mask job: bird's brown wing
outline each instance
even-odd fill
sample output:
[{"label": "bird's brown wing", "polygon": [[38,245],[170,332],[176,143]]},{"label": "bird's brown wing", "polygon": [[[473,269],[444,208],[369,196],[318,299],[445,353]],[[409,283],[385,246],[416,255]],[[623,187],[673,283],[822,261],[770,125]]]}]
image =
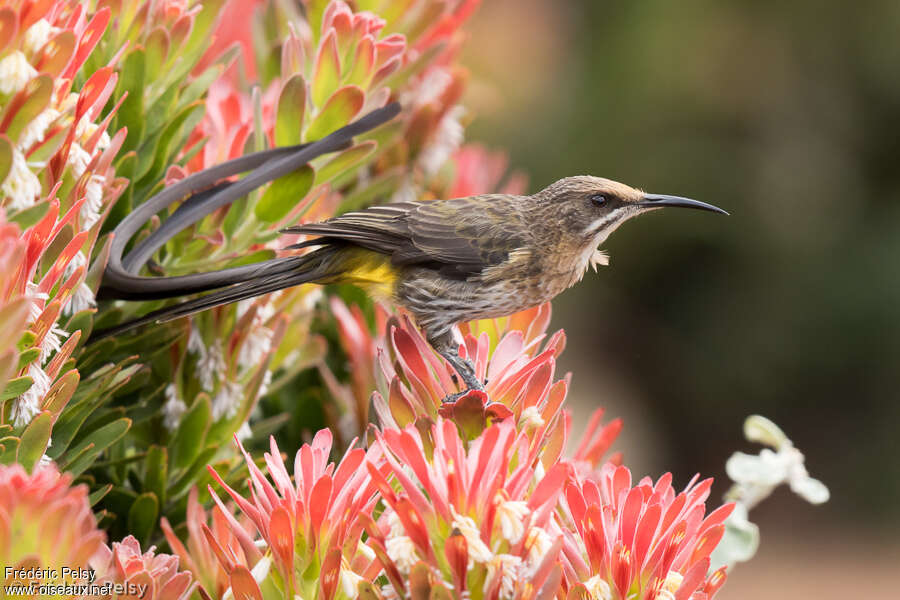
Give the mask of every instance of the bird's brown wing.
[{"label": "bird's brown wing", "polygon": [[320,245],[338,242],[347,242],[390,255],[394,264],[426,266],[440,271],[446,276],[464,278],[482,273],[484,269],[504,263],[512,252],[527,245],[528,231],[518,205],[519,199],[514,196],[496,194],[446,200],[420,201],[390,204],[353,212],[319,223],[296,226],[284,231],[320,236],[294,247]]}]

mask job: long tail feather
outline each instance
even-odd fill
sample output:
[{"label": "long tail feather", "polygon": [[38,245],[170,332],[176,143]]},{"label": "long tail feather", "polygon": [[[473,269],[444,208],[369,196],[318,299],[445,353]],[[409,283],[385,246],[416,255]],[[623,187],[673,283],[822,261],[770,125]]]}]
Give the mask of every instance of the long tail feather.
[{"label": "long tail feather", "polygon": [[[329,276],[318,267],[320,261],[315,261],[316,265],[303,267],[290,271],[265,274],[251,280],[235,284],[194,299],[153,311],[145,315],[110,328],[93,332],[90,338],[91,343],[107,337],[113,336],[150,323],[162,323],[184,317],[219,306],[232,303],[306,283],[314,283]],[[314,253],[304,257],[313,257]]]}]

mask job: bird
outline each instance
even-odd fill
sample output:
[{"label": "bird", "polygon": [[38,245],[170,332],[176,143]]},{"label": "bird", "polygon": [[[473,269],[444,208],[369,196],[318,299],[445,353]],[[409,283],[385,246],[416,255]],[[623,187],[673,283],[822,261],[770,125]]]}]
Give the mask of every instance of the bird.
[{"label": "bird", "polygon": [[458,398],[472,390],[485,390],[471,362],[461,357],[454,332],[457,324],[474,320],[506,316],[545,303],[580,281],[590,267],[607,263],[606,254],[599,248],[619,226],[636,216],[670,206],[729,214],[717,206],[685,197],[649,193],[609,179],[592,176],[573,176],[560,179],[532,195],[485,194],[449,199],[400,201],[348,212],[323,221],[286,227],[282,233],[305,236],[300,242],[287,246],[286,250],[310,249],[271,269],[262,268],[253,277],[188,301],[157,310],[115,329],[128,328],[152,322],[169,321],[204,310],[302,284],[350,283],[363,288],[374,298],[391,302],[409,312],[432,348],[450,364],[465,384],[465,389],[444,399]]}]

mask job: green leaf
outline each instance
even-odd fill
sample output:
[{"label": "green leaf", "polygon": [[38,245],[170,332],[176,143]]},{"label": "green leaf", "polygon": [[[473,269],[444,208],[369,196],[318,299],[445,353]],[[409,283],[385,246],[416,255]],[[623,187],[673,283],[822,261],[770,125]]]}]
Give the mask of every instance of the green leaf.
[{"label": "green leaf", "polygon": [[156,445],[151,445],[147,453],[147,457],[145,463],[146,469],[144,481],[145,488],[154,494],[159,500],[161,504],[165,503],[167,481],[168,479],[168,452],[167,448]]},{"label": "green leaf", "polygon": [[282,146],[296,144],[301,142],[303,125],[307,98],[307,88],[305,80],[300,74],[291,77],[283,86],[278,103],[274,133],[276,146]]},{"label": "green leaf", "polygon": [[0,394],[0,401],[5,401],[19,396],[27,391],[31,386],[33,382],[32,378],[27,376],[22,376],[9,381],[6,386]]},{"label": "green leaf", "polygon": [[20,94],[14,97],[7,108],[7,119],[11,110],[12,120],[4,133],[8,136],[9,140],[18,141],[19,136],[26,126],[30,123],[49,105],[53,89],[53,80],[49,74],[41,74],[28,81]]},{"label": "green leaf", "polygon": [[342,88],[329,97],[327,101],[310,125],[305,136],[307,140],[317,140],[322,138],[349,123],[361,110],[366,96],[360,87],[351,85]]},{"label": "green leaf", "polygon": [[98,488],[90,494],[88,498],[90,506],[94,506],[102,499],[112,490],[113,486],[112,484],[107,484]]},{"label": "green leaf", "polygon": [[341,68],[335,33],[332,29],[326,36],[319,46],[319,52],[316,58],[316,64],[311,89],[314,106],[321,107],[338,86],[340,81],[340,72]]},{"label": "green leaf", "polygon": [[18,437],[11,436],[0,438],[0,464],[9,465],[17,461],[17,449],[20,441]]},{"label": "green leaf", "polygon": [[168,56],[170,41],[167,31],[161,27],[157,27],[148,35],[145,41],[146,57],[146,73],[149,80],[156,81],[161,75],[160,71]]},{"label": "green leaf", "polygon": [[117,130],[123,127],[127,127],[128,135],[120,150],[124,154],[138,147],[143,135],[145,121],[144,96],[146,59],[144,50],[138,46],[131,50],[125,57],[122,68],[118,70],[119,77],[115,94],[117,99],[127,94],[115,116],[116,126],[112,129]]},{"label": "green leaf", "polygon": [[155,495],[149,492],[139,495],[135,500],[128,512],[127,522],[129,531],[142,543],[146,543],[156,524],[159,511],[159,501]]},{"label": "green leaf", "polygon": [[70,452],[78,458],[63,468],[77,475],[92,464],[97,456],[125,434],[131,426],[131,420],[127,418],[120,418],[88,434],[84,440],[73,448]]},{"label": "green leaf", "polygon": [[54,417],[49,411],[44,411],[33,418],[22,433],[17,452],[17,461],[23,465],[26,470],[30,471],[44,453],[47,448],[51,433]]},{"label": "green leaf", "polygon": [[183,417],[174,438],[172,445],[172,460],[175,467],[181,469],[190,465],[204,447],[205,441],[211,418],[210,404],[207,394],[202,394],[197,397],[194,404]]},{"label": "green leaf", "polygon": [[211,447],[205,449],[184,472],[169,489],[170,497],[176,497],[183,493],[192,485],[201,483],[197,479],[205,472],[207,464],[211,461],[218,451],[218,447]]},{"label": "green leaf", "polygon": [[321,167],[317,174],[320,182],[328,182],[332,181],[360,164],[373,153],[377,145],[375,141],[366,141],[350,148],[342,152]]},{"label": "green leaf", "polygon": [[12,166],[13,148],[9,139],[4,135],[0,134],[0,185],[4,182],[10,171]]},{"label": "green leaf", "polygon": [[77,370],[72,369],[60,377],[53,385],[45,396],[42,409],[48,411],[55,417],[60,414],[73,395],[78,385],[81,376]]},{"label": "green leaf", "polygon": [[39,358],[41,352],[40,348],[31,348],[20,353],[18,369],[20,370],[24,368],[31,363]]},{"label": "green leaf", "polygon": [[46,200],[40,202],[29,208],[16,213],[10,216],[9,220],[18,224],[21,229],[25,230],[31,227],[40,221],[46,214],[50,207],[50,202]]},{"label": "green leaf", "polygon": [[312,187],[315,179],[315,173],[312,167],[305,164],[303,167],[276,180],[270,185],[254,208],[255,215],[261,221],[271,223],[276,222],[287,216],[290,212],[306,195]]}]

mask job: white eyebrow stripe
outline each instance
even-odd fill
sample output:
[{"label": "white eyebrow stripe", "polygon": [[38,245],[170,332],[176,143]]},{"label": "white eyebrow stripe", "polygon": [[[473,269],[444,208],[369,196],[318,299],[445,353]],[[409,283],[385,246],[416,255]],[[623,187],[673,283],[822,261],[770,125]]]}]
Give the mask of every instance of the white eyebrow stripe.
[{"label": "white eyebrow stripe", "polygon": [[621,213],[625,210],[623,206],[614,210],[608,214],[593,221],[584,231],[592,233],[598,231],[606,225],[615,221]]}]

